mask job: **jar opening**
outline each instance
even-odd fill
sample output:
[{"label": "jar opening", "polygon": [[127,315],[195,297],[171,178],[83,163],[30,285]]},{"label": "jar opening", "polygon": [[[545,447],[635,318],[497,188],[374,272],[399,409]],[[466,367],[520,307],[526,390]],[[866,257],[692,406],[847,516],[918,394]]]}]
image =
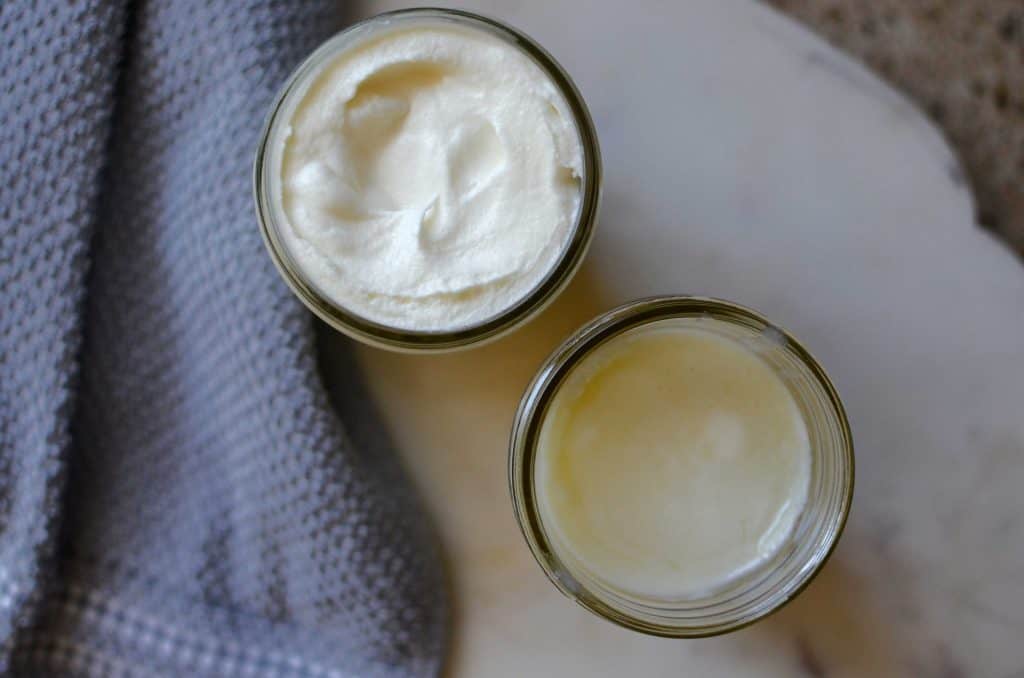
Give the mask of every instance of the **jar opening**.
[{"label": "jar opening", "polygon": [[[254,166],[254,190],[259,220],[267,247],[283,278],[306,306],[332,327],[364,342],[386,348],[405,351],[452,350],[496,338],[525,322],[553,300],[579,267],[589,245],[599,207],[601,170],[597,136],[584,102],[568,75],[547,52],[521,32],[489,18],[457,10],[413,9],[379,15],[354,26],[328,40],[297,69],[281,91],[267,119]],[[396,31],[403,26],[442,25],[457,26],[496,37],[523,54],[545,75],[565,108],[580,145],[581,157],[579,177],[579,199],[571,226],[559,252],[545,272],[506,307],[497,308],[494,314],[468,324],[442,328],[410,329],[372,319],[338,303],[305,273],[283,232],[286,226],[282,202],[275,188],[276,168],[281,168],[281,145],[272,142],[288,134],[289,121],[306,90],[326,63],[383,32]]]},{"label": "jar opening", "polygon": [[[531,551],[555,586],[592,612],[629,628],[651,634],[678,637],[713,635],[740,628],[776,610],[806,586],[827,559],[839,537],[848,513],[853,487],[853,452],[848,423],[836,391],[816,361],[796,340],[754,312],[721,300],[691,297],[662,297],[637,301],[601,315],[562,344],[545,363],[525,393],[516,416],[510,447],[510,482],[516,516]],[[538,468],[538,453],[559,389],[572,382],[574,370],[605,346],[631,331],[669,320],[680,320],[692,324],[716,327],[733,341],[744,343],[780,377],[806,425],[811,455],[806,500],[784,542],[765,561],[705,592],[674,595],[624,589],[585,564],[569,549],[545,505],[543,469]]]}]

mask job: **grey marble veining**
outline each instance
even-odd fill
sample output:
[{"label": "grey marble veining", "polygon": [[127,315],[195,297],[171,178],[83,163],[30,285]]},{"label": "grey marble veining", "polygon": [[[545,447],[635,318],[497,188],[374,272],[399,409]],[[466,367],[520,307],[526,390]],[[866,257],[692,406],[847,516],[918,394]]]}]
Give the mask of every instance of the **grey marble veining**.
[{"label": "grey marble veining", "polygon": [[979,222],[1004,237],[1024,255],[1024,3],[1015,0],[766,0],[770,4],[803,21],[834,44],[864,60],[876,72],[908,93],[946,133],[966,164],[971,183],[977,193]]}]

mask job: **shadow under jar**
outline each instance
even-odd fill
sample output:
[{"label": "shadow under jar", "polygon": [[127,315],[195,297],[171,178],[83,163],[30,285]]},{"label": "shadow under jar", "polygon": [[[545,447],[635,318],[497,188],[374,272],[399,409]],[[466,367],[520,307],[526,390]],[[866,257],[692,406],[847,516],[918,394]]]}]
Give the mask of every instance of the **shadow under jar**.
[{"label": "shadow under jar", "polygon": [[[739,629],[773,612],[797,595],[813,578],[833,550],[848,516],[854,484],[854,458],[849,424],[835,388],[813,357],[791,336],[751,310],[721,300],[676,296],[639,300],[601,315],[564,342],[545,362],[525,392],[516,415],[510,442],[509,475],[515,514],[530,550],[552,583],[567,596],[599,616],[633,630],[668,637],[705,637]],[[723,574],[719,581],[697,588],[672,590],[673,567],[683,579],[697,572],[682,555],[658,571],[659,545],[629,533],[649,527],[635,510],[663,510],[671,517],[647,533],[673,538],[679,506],[712,520],[704,535],[714,537],[714,525],[736,485],[721,495],[680,473],[712,469],[708,478],[730,477],[729,463],[758,459],[760,442],[742,420],[725,416],[699,429],[687,428],[685,400],[700,403],[703,384],[709,385],[708,401],[740,403],[756,413],[757,397],[733,393],[746,375],[778,386],[778,401],[793,411],[806,464],[792,465],[802,500],[788,507],[785,526],[774,531],[773,544],[741,570]],[[601,372],[625,362],[610,348],[657,333],[690,332],[688,341],[709,342],[710,351],[725,350],[721,381],[703,355],[677,356],[681,360],[662,371],[654,348],[641,345],[638,360],[647,361],[647,382],[633,373],[614,380]],[[578,546],[559,511],[589,506],[589,527],[615,537],[600,546],[619,559],[615,569],[587,559],[587,549]],[[717,436],[695,444],[703,456],[696,466],[665,459],[664,451],[647,453],[671,432],[702,430],[711,425]],[[553,452],[544,447],[563,441],[549,432],[559,416],[577,440],[576,463],[563,478],[550,469]],[[578,412],[567,418],[558,412],[560,399],[580,398],[592,409],[595,402],[618,403],[587,432]],[[609,388],[650,388],[660,388],[667,398],[660,421],[646,420],[641,408],[653,394],[607,393]],[[676,479],[686,491],[700,493],[704,506],[685,496],[677,507],[671,492]],[[743,479],[757,492],[760,473],[775,466],[775,459],[760,459],[758,472]],[[624,451],[605,451],[619,435],[638,435],[643,441],[623,444]],[[655,459],[656,469],[634,475],[628,466],[635,457],[637,465]],[[587,463],[602,464],[597,483],[571,475],[587,475]],[[562,499],[551,499],[553,478],[569,486]],[[641,580],[648,569],[661,577],[649,587]],[[688,374],[701,381],[688,386],[678,382]],[[675,403],[680,405],[679,421],[672,421]],[[620,484],[632,493],[615,495]],[[634,578],[629,562],[637,564]]]},{"label": "shadow under jar", "polygon": [[[263,131],[254,166],[254,191],[258,217],[265,243],[284,280],[305,305],[333,328],[368,344],[399,351],[452,351],[496,338],[527,321],[557,296],[581,264],[591,239],[600,200],[601,166],[596,132],[583,99],[565,71],[541,46],[519,31],[490,18],[456,10],[420,8],[382,14],[355,25],[328,40],[298,67],[275,100]],[[474,155],[501,154],[526,182],[540,173],[516,164],[518,153],[534,152],[554,124],[571,131],[574,153],[571,172],[561,165],[552,171],[553,181],[572,181],[575,206],[557,240],[529,243],[538,252],[520,286],[502,298],[492,290],[457,288],[456,277],[512,279],[487,266],[501,267],[523,253],[519,243],[502,242],[521,213],[530,213],[534,187],[511,183],[498,208],[485,213],[496,223],[483,236],[436,223],[458,199],[473,218],[486,210],[469,203],[482,189],[476,184],[493,179]],[[488,79],[471,72],[464,82],[484,85],[483,93],[457,90],[449,106],[423,95],[423,89],[453,82],[444,65],[432,62],[446,46],[426,33],[457,35],[511,64],[506,72],[499,61],[496,73],[535,71],[537,88],[543,95],[539,121],[531,133],[505,139],[506,126],[479,122],[477,112],[449,127],[438,124],[435,135],[441,144],[462,143],[470,155],[452,160],[446,147],[424,146],[419,129],[408,132],[401,148],[388,137],[377,149],[351,148],[368,137],[393,134],[391,118],[406,114],[400,125],[411,125],[415,115],[453,116],[452,110],[472,104],[484,110],[495,100],[514,107],[515,97],[506,96],[507,82],[492,83],[497,92],[487,97]],[[332,149],[326,149],[299,182],[315,181],[318,169],[344,200],[312,205],[329,225],[310,238],[310,228],[290,222],[282,175],[288,162],[287,144],[295,143],[297,112],[317,106],[327,132],[371,120],[374,126]],[[402,31],[425,33],[402,45],[422,44],[423,63],[386,63],[372,83],[363,82],[343,96],[309,104],[310,97],[324,97],[324,88],[337,85],[330,70],[346,59],[354,59]],[[419,325],[398,311],[378,314],[372,306],[383,298],[377,289],[368,289],[365,308],[346,300],[349,290],[364,290],[358,267],[373,268],[372,281],[393,286],[394,299],[407,299],[425,289],[437,317]],[[402,204],[432,172],[442,185],[434,202],[417,194],[412,204]],[[460,44],[452,59],[465,69],[486,62]],[[443,304],[473,304],[486,294],[490,300],[484,311],[460,315],[455,307],[448,313]],[[328,223],[332,218],[342,223],[356,213],[365,221],[347,232]],[[402,100],[394,92],[408,84],[426,104]],[[391,186],[364,186],[378,178],[382,171],[400,176]],[[522,225],[527,236],[548,225],[545,219],[526,219]],[[350,252],[362,248],[377,259],[369,263],[345,259]],[[321,261],[309,262],[310,243],[331,250]],[[460,186],[453,172],[468,169],[480,175]],[[419,222],[390,227],[385,218],[401,220],[414,211]],[[524,130],[523,115],[506,118]],[[336,181],[338,172],[353,174],[354,180]],[[445,261],[462,268],[454,274],[444,268]],[[560,138],[550,142],[564,156]],[[344,110],[360,97],[359,110]],[[431,251],[417,251],[417,243],[429,245]],[[370,170],[349,169],[360,161]],[[463,194],[446,198],[458,188]]]}]

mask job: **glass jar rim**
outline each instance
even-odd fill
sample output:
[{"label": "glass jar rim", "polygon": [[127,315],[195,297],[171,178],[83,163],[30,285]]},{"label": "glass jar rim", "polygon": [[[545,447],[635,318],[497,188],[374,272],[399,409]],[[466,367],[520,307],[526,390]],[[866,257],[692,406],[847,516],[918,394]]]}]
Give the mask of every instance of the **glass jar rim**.
[{"label": "glass jar rim", "polygon": [[[679,638],[713,636],[741,629],[779,610],[808,586],[834,551],[848,519],[855,484],[855,463],[851,430],[844,406],[832,381],[811,353],[790,334],[753,310],[729,301],[708,297],[674,295],[642,298],[619,306],[592,319],[560,344],[543,363],[522,396],[515,416],[509,443],[508,472],[510,491],[516,520],[534,558],[554,587],[592,613],[621,626],[650,635]],[[548,405],[570,372],[599,346],[630,330],[658,321],[688,317],[703,317],[738,325],[770,336],[788,349],[807,369],[825,396],[840,439],[838,452],[845,475],[841,485],[841,498],[835,509],[834,524],[821,548],[816,548],[793,576],[800,580],[787,593],[756,613],[722,623],[682,625],[653,623],[607,602],[594,594],[571,572],[543,528],[534,485],[534,465],[538,441]]]},{"label": "glass jar rim", "polygon": [[[498,338],[525,323],[555,299],[580,267],[591,242],[600,204],[602,166],[596,129],[583,97],[566,71],[545,49],[523,32],[499,20],[464,10],[423,7],[385,12],[358,22],[327,39],[296,68],[277,94],[264,123],[253,166],[253,188],[257,217],[264,242],[279,273],[297,297],[319,318],[335,329],[364,343],[401,352],[444,352],[482,344]],[[333,302],[306,279],[277,232],[279,228],[269,202],[271,173],[267,169],[268,145],[281,113],[290,96],[321,63],[335,54],[355,35],[378,25],[401,20],[449,20],[489,32],[521,50],[541,69],[562,96],[571,114],[582,148],[581,202],[569,237],[560,256],[543,277],[528,293],[503,311],[478,323],[449,330],[413,330],[394,327],[367,319]]]}]

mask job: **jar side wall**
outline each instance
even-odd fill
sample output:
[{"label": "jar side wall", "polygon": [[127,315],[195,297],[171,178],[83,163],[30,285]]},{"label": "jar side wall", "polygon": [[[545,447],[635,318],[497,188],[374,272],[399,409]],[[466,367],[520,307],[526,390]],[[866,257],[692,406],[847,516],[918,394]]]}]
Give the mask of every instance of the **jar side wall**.
[{"label": "jar side wall", "polygon": [[[409,352],[440,352],[464,349],[491,341],[523,325],[551,303],[574,276],[586,254],[596,225],[601,196],[602,166],[596,130],[583,98],[570,77],[551,55],[525,34],[499,21],[464,11],[427,8],[418,8],[381,14],[353,26],[329,39],[299,66],[278,94],[262,134],[254,165],[254,191],[258,218],[266,246],[281,275],[298,298],[315,314],[335,329],[365,343],[390,350]],[[447,331],[417,331],[389,327],[358,316],[336,305],[307,280],[289,253],[279,233],[282,211],[275,203],[271,172],[276,158],[270,144],[274,131],[296,96],[318,68],[352,40],[358,40],[380,26],[392,27],[403,22],[417,22],[425,20],[448,21],[487,31],[522,50],[552,81],[572,115],[583,153],[583,171],[580,204],[571,235],[559,259],[531,291],[503,312],[476,325]]]},{"label": "jar side wall", "polygon": [[[565,342],[545,364],[525,394],[516,417],[510,448],[510,482],[517,518],[528,544],[544,571],[559,590],[596,614],[633,630],[672,637],[693,637],[719,634],[745,626],[780,608],[807,585],[824,563],[838,539],[849,508],[853,482],[852,449],[846,417],[833,387],[813,358],[796,341],[752,311],[718,300],[687,297],[667,297],[637,301],[601,316]],[[532,482],[537,439],[547,404],[568,371],[598,345],[631,328],[668,317],[709,318],[726,322],[729,336],[750,346],[782,376],[806,418],[812,445],[812,475],[807,504],[787,544],[762,567],[712,595],[688,601],[645,600],[609,589],[573,563],[560,560],[557,547],[544,529]]]}]

